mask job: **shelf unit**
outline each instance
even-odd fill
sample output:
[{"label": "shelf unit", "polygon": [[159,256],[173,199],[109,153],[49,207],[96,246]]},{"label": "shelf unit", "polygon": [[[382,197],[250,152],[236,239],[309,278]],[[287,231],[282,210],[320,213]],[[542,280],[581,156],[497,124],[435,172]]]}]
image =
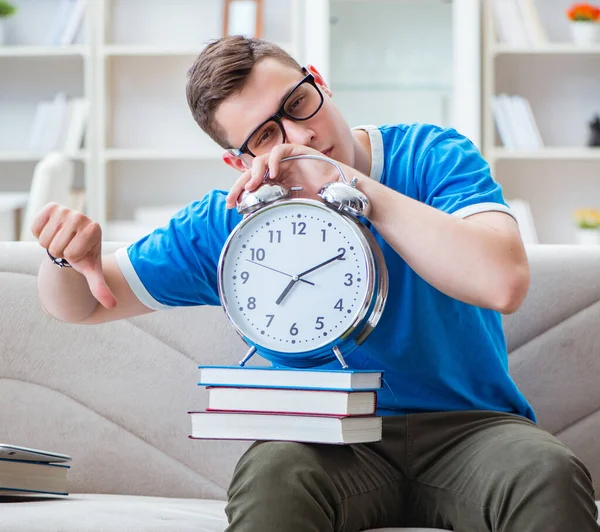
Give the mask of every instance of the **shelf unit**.
[{"label": "shelf unit", "polygon": [[[84,26],[74,46],[44,46],[43,40],[56,15],[61,0],[15,0],[19,11],[10,21],[9,43],[0,47],[0,148],[0,191],[28,191],[35,164],[46,154],[27,152],[27,138],[36,103],[63,89],[69,97],[86,97],[91,105],[84,149],[73,155],[76,165],[76,186],[86,191],[86,213],[102,224],[109,238],[118,238],[120,234],[110,231],[111,224],[132,229],[127,236],[135,235],[135,224],[131,223],[137,209],[171,206],[175,209],[203,196],[210,188],[228,188],[238,175],[221,161],[221,150],[196,125],[187,107],[185,88],[187,70],[208,41],[222,36],[223,0],[171,0],[167,10],[163,0],[88,0]],[[264,37],[276,42],[302,62],[302,0],[265,0]]]},{"label": "shelf unit", "polygon": [[306,8],[312,15],[305,20],[305,33],[312,36],[305,44],[307,62],[315,64],[329,83],[335,101],[350,125],[428,122],[455,128],[479,146],[481,142],[480,96],[481,65],[480,45],[481,11],[479,0],[337,0],[304,0]]},{"label": "shelf unit", "polygon": [[[27,143],[37,104],[40,100],[50,100],[60,91],[65,92],[68,98],[80,97],[92,101],[94,86],[93,43],[91,38],[93,23],[92,13],[87,9],[75,43],[67,46],[51,46],[44,43],[54,20],[60,0],[16,0],[18,13],[6,21],[8,38],[6,44],[0,47],[0,122],[0,192],[28,192],[35,165],[45,154],[27,151]],[[75,189],[87,189],[94,180],[94,161],[90,145],[91,130],[87,128],[85,147],[74,155],[75,165]]]},{"label": "shelf unit", "polygon": [[[596,113],[600,113],[600,44],[584,47],[571,44],[565,12],[571,3],[567,0],[536,0],[536,6],[549,38],[549,43],[538,47],[515,47],[497,42],[491,2],[484,2],[483,23],[483,102],[482,110],[483,154],[489,161],[494,177],[503,186],[505,198],[519,198],[529,202],[540,244],[575,244],[575,229],[572,218],[573,210],[584,207],[600,207],[600,148],[587,147],[589,131],[588,124]],[[538,150],[510,150],[502,147],[496,129],[491,106],[492,96],[499,93],[518,94],[528,99],[544,140],[544,147]]]},{"label": "shelf unit", "polygon": [[[222,150],[200,130],[190,114],[185,97],[186,74],[193,61],[208,41],[220,36],[222,30],[223,2],[219,0],[208,0],[192,3],[185,0],[172,0],[165,18],[164,3],[154,0],[142,4],[133,0],[107,0],[95,4],[96,32],[95,59],[98,89],[95,102],[99,132],[95,146],[98,177],[94,191],[95,205],[94,217],[109,228],[126,226],[140,208],[162,207],[162,213],[171,205],[173,210],[201,197],[212,188],[229,188],[239,174],[221,162]],[[301,0],[266,0],[265,5],[265,37],[276,42],[298,59],[301,53],[299,7]]]}]

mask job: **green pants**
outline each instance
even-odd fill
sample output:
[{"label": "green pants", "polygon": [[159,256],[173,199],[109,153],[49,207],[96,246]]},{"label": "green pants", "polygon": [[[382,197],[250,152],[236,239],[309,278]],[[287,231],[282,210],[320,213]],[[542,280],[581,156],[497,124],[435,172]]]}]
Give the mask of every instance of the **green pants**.
[{"label": "green pants", "polygon": [[526,419],[515,415],[493,412],[468,411],[464,412],[416,414],[384,418],[382,442],[344,446],[282,442],[256,442],[238,462],[228,493],[229,499],[226,511],[229,522],[228,532],[348,532],[383,527],[428,527],[468,532],[599,532],[592,480],[586,466],[554,437]]}]

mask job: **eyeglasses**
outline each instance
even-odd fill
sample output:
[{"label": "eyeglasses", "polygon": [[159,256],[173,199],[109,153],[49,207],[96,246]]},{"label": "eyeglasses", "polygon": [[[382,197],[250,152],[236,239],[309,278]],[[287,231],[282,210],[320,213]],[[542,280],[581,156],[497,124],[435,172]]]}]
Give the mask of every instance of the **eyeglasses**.
[{"label": "eyeglasses", "polygon": [[[251,158],[267,153],[274,147],[286,141],[286,133],[281,119],[285,118],[295,121],[303,121],[312,118],[321,108],[324,100],[323,95],[317,86],[312,74],[308,73],[289,93],[278,110],[255,129],[238,149],[232,148],[227,149],[230,153],[238,157],[244,158],[243,155],[247,155]],[[246,159],[247,164],[252,162]]]}]

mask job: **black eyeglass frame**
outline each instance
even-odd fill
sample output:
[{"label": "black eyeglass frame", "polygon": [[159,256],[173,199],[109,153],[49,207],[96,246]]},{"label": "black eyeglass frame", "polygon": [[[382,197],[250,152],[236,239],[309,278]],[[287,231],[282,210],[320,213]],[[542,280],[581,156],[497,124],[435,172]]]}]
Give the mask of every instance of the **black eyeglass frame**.
[{"label": "black eyeglass frame", "polygon": [[[287,139],[285,129],[281,119],[284,117],[290,120],[297,122],[305,121],[315,116],[322,107],[324,101],[324,97],[315,80],[312,74],[309,71],[306,76],[295,85],[286,96],[278,110],[255,128],[238,149],[232,148],[226,149],[233,155],[239,157],[245,154],[256,157],[248,147],[248,144],[255,133],[267,123],[271,121],[275,122],[281,130],[284,144]],[[303,118],[297,118],[290,115],[285,111],[285,107],[291,95],[304,83],[308,83],[314,87],[319,95],[320,99],[320,103],[315,111],[307,117]],[[306,68],[302,68],[303,72],[307,72]]]}]

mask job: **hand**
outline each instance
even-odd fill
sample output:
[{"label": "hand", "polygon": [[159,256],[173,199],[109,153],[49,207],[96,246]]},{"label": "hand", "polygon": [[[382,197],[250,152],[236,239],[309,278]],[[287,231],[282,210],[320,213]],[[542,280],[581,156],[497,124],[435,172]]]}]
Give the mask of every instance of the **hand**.
[{"label": "hand", "polygon": [[[249,259],[245,259],[251,263],[262,267],[276,272],[284,275],[290,277],[294,277],[294,276],[285,272],[276,269],[265,265],[258,262],[253,261]],[[306,283],[314,286],[314,283],[307,280],[301,279],[302,281]]]},{"label": "hand", "polygon": [[33,222],[31,230],[38,240],[41,246],[48,250],[51,255],[57,258],[65,258],[74,270],[82,274],[86,279],[92,295],[106,308],[116,307],[117,301],[113,293],[107,284],[102,270],[101,255],[102,232],[100,226],[81,213],[54,203],[49,203],[38,213]]},{"label": "hand", "polygon": [[301,277],[316,270],[336,260],[340,259],[344,255],[344,251],[335,256],[308,269],[301,273],[297,275],[292,277],[292,279],[284,289],[282,293],[276,301],[276,304],[279,305],[298,281],[308,282]]},{"label": "hand", "polygon": [[318,151],[303,145],[287,144],[278,145],[269,153],[254,158],[252,168],[245,170],[230,190],[226,199],[226,207],[231,208],[235,207],[237,202],[244,191],[253,191],[261,185],[268,171],[268,179],[285,182],[288,187],[297,186],[304,188],[298,197],[316,197],[317,193],[325,183],[337,180],[339,176],[334,166],[326,162],[307,159],[303,159],[281,162],[284,158],[296,155],[305,155],[309,154],[323,156]]}]

